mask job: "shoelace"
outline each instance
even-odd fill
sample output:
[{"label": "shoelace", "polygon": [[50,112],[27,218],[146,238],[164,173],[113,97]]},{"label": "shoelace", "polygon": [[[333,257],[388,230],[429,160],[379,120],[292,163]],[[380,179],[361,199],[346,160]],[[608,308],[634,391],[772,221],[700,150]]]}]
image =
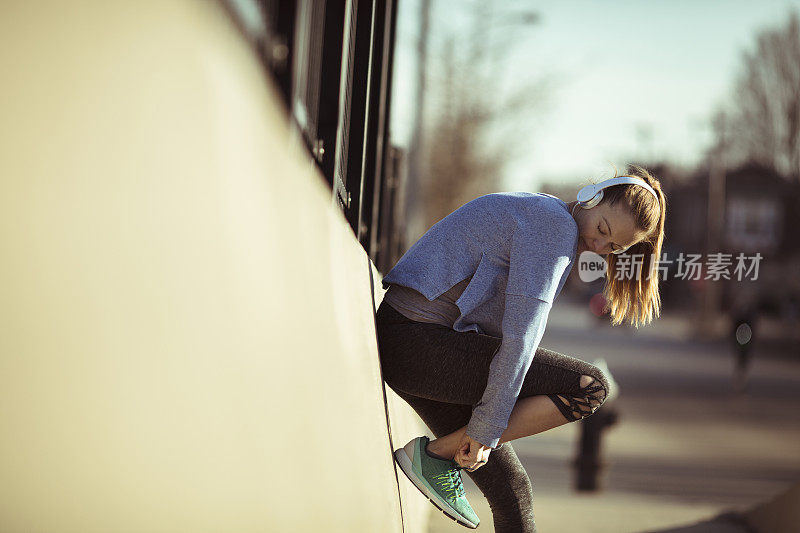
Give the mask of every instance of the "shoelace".
[{"label": "shoelace", "polygon": [[458,469],[452,468],[433,477],[435,478],[447,493],[452,493],[455,497],[459,497],[465,495],[465,490],[463,486],[463,482]]}]

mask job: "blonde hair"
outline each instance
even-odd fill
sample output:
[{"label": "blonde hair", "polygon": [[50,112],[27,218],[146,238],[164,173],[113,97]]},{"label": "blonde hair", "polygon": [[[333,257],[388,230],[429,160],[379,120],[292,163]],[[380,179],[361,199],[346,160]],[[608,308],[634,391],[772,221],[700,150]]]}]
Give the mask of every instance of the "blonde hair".
[{"label": "blonde hair", "polygon": [[[651,193],[641,186],[629,184],[615,185],[605,189],[602,203],[616,204],[620,201],[629,208],[637,228],[646,233],[646,238],[627,249],[626,254],[643,254],[641,264],[631,264],[636,267],[630,278],[616,279],[618,255],[607,254],[608,268],[606,274],[606,283],[603,291],[611,317],[611,323],[615,326],[625,321],[636,327],[646,325],[659,316],[661,311],[661,300],[659,290],[659,272],[658,268],[664,236],[664,229],[666,210],[666,197],[661,189],[660,182],[645,169],[636,165],[629,165],[625,175],[641,178],[657,192],[658,204]],[[619,175],[615,170],[615,178]]]}]

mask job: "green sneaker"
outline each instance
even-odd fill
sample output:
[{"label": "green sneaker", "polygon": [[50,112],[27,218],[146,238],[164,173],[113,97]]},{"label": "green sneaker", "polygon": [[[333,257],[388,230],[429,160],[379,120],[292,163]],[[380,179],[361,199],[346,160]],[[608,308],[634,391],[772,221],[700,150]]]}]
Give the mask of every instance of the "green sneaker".
[{"label": "green sneaker", "polygon": [[412,439],[408,444],[394,452],[395,458],[403,471],[411,481],[428,499],[448,516],[464,526],[471,528],[477,528],[480,521],[466,498],[460,471],[462,467],[452,460],[443,460],[432,457],[426,452],[426,447],[430,439],[425,436]]}]

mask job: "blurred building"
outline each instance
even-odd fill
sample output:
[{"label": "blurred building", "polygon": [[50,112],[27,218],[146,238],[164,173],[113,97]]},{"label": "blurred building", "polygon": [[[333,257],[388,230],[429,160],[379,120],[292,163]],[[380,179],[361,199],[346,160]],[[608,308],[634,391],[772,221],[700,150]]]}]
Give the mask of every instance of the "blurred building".
[{"label": "blurred building", "polygon": [[[747,292],[751,293],[764,313],[778,313],[793,300],[800,298],[800,239],[793,229],[800,225],[800,187],[787,181],[772,171],[754,164],[749,164],[726,173],[724,184],[724,206],[722,230],[718,251],[708,249],[708,209],[709,169],[700,169],[686,180],[670,179],[668,170],[664,172],[668,202],[665,250],[671,255],[695,253],[700,254],[718,253],[729,254],[733,262],[740,253],[754,259],[760,253],[757,276],[754,271],[747,279],[718,279],[722,286],[721,311],[736,300],[736,296],[748,283]],[[675,296],[673,304],[690,303],[691,286],[684,283],[682,287],[671,287]],[[702,279],[699,285],[700,291],[709,280]]]}]

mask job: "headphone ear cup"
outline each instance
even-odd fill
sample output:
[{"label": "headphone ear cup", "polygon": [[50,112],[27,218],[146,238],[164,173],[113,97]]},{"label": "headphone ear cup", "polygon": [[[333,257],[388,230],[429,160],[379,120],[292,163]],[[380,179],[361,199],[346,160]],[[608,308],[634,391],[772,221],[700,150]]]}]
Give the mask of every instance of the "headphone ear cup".
[{"label": "headphone ear cup", "polygon": [[602,200],[604,195],[603,189],[599,189],[590,199],[584,201],[578,200],[579,205],[584,209],[590,209],[594,207],[599,204]]},{"label": "headphone ear cup", "polygon": [[598,191],[598,192],[589,202],[589,206],[586,208],[590,208],[594,207],[599,204],[602,200],[604,196],[604,190],[602,189]]},{"label": "headphone ear cup", "polygon": [[602,200],[603,194],[603,187],[599,184],[589,184],[578,191],[577,198],[578,203],[582,208],[587,209],[591,208],[598,204]]}]

